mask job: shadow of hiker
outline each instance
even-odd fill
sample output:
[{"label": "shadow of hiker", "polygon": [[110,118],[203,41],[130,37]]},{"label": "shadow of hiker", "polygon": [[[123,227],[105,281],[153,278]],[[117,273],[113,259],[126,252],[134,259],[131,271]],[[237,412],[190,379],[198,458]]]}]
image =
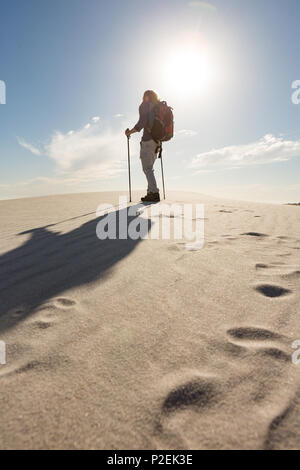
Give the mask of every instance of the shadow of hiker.
[{"label": "shadow of hiker", "polygon": [[[108,274],[109,270],[121,260],[128,256],[142,240],[143,236],[147,235],[151,227],[151,221],[140,217],[136,210],[141,206],[137,205],[111,212],[110,217],[114,216],[116,220],[114,238],[98,239],[96,232],[97,226],[107,226],[107,219],[106,215],[96,218],[65,234],[55,233],[48,230],[49,226],[33,229],[21,234],[30,234],[31,238],[21,246],[0,256],[0,267],[1,271],[0,284],[0,331],[10,328],[27,317],[39,306],[48,300],[61,294],[66,290],[92,282]],[[129,232],[132,225],[140,234],[139,238],[133,239],[128,237],[124,239],[124,230]]]}]

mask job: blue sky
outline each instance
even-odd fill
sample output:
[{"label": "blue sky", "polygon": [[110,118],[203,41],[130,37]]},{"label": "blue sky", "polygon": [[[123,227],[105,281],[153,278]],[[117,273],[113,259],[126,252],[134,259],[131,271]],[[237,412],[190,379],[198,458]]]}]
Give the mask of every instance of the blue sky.
[{"label": "blue sky", "polygon": [[[192,190],[219,196],[242,199],[285,202],[300,201],[300,106],[292,103],[292,83],[300,78],[300,61],[297,46],[300,42],[299,18],[300,14],[300,0],[217,0],[210,2],[179,0],[112,0],[108,2],[99,0],[3,0],[1,4],[0,55],[1,59],[0,78],[6,85],[6,105],[0,105],[1,138],[0,183],[0,199],[61,193],[127,189],[125,128],[136,124],[138,109],[144,89],[154,89],[175,108],[176,138],[165,146],[165,170],[168,189]],[[133,183],[135,189],[146,188],[138,157],[139,134],[131,139]],[[179,81],[182,72],[181,61],[190,48],[205,55],[201,69],[206,79],[199,78],[194,64],[184,64],[185,72]]]}]

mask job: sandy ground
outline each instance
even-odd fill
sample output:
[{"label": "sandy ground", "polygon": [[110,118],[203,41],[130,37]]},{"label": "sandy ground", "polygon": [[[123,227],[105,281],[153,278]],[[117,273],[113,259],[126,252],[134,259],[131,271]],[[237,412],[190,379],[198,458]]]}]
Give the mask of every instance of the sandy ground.
[{"label": "sandy ground", "polygon": [[0,339],[7,343],[7,365],[0,365],[0,449],[7,449],[75,449],[295,449],[300,447],[300,366],[292,363],[292,343],[300,338],[300,212],[297,206],[281,206],[220,200],[189,193],[170,193],[168,202],[205,203],[205,245],[201,250],[189,251],[181,240],[99,240],[96,236],[96,207],[104,201],[117,204],[118,193],[95,193],[16,200],[0,202],[1,226],[0,253]]}]

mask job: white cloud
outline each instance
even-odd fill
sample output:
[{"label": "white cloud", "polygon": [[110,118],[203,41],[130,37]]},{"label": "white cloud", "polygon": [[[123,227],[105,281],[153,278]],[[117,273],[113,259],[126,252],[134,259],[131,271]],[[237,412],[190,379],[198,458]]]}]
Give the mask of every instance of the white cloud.
[{"label": "white cloud", "polygon": [[64,133],[58,131],[54,133],[49,142],[45,147],[45,154],[56,163],[57,174],[83,180],[94,179],[100,179],[115,176],[124,171],[124,156],[120,150],[124,147],[124,136],[122,131],[115,132],[98,126],[98,120],[92,120],[93,124],[90,123],[75,131]]},{"label": "white cloud", "polygon": [[35,155],[41,156],[41,151],[36,147],[34,146],[29,143],[27,143],[24,139],[17,137],[17,138],[19,145],[28,150]]},{"label": "white cloud", "polygon": [[230,146],[218,149],[213,149],[209,151],[198,154],[192,161],[189,167],[200,170],[204,168],[215,169],[231,169],[244,167],[252,165],[257,165],[270,164],[276,162],[280,162],[287,161],[300,156],[300,140],[286,140],[282,137],[276,137],[271,134],[267,134],[262,138],[252,143],[245,145]]},{"label": "white cloud", "polygon": [[[65,133],[57,131],[52,135],[47,144],[44,144],[41,151],[25,141],[24,139],[18,138],[19,144],[33,153],[37,155],[43,155],[51,159],[55,164],[55,179],[56,183],[65,181],[67,183],[94,181],[118,176],[126,170],[126,144],[123,130],[112,130],[99,125],[100,118],[95,116],[91,121],[78,130],[71,130]],[[138,147],[133,141],[132,148],[132,157],[136,152]]]},{"label": "white cloud", "polygon": [[114,116],[115,118],[119,118],[124,117],[124,115],[119,113],[120,114],[115,114]]}]

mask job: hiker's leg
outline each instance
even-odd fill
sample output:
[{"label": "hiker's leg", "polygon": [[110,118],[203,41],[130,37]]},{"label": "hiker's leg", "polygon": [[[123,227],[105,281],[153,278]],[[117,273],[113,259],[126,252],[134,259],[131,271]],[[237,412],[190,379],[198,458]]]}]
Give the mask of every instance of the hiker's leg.
[{"label": "hiker's leg", "polygon": [[141,153],[140,158],[141,156],[142,167],[147,179],[148,185],[148,192],[155,193],[159,193],[159,191],[154,174],[154,168],[153,170],[154,163],[157,157],[156,148],[157,150],[157,144],[152,140],[147,141],[142,141],[141,146]]}]

